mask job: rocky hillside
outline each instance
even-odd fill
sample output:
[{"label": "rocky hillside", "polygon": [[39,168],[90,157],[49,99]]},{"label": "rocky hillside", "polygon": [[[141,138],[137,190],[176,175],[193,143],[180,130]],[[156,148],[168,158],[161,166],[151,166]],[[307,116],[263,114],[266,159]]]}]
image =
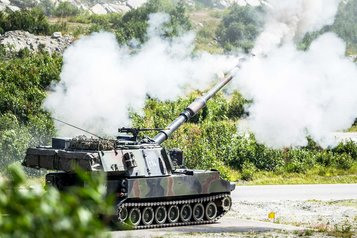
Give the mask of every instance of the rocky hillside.
[{"label": "rocky hillside", "polygon": [[9,31],[4,34],[0,36],[0,45],[5,46],[9,51],[13,52],[17,52],[26,48],[31,51],[37,52],[41,50],[49,52],[51,54],[55,52],[59,53],[63,53],[64,50],[70,45],[73,40],[73,37],[67,35],[63,36],[60,32],[56,32],[51,36],[42,36],[34,35],[28,32],[16,30],[17,31]]},{"label": "rocky hillside", "polygon": [[[100,1],[94,0],[0,0],[0,11],[5,11],[3,10],[8,9],[12,11],[16,11],[25,8],[30,8],[42,3],[48,5],[57,6],[62,2],[69,2],[80,9],[96,14],[119,13],[124,13],[130,10],[141,6],[149,0],[104,0]],[[264,0],[184,0],[189,6],[202,5],[209,7],[221,8],[225,8],[230,6],[235,3],[242,5],[248,5],[256,6],[267,2]]]},{"label": "rocky hillside", "polygon": [[148,0],[113,0],[115,1],[107,0],[102,1],[80,0],[0,0],[0,11],[8,10],[15,11],[26,8],[30,8],[42,3],[47,6],[51,5],[55,7],[62,2],[69,2],[75,6],[82,10],[88,11],[94,14],[103,14],[116,12],[119,13],[125,13],[131,9],[136,8],[144,4]]}]

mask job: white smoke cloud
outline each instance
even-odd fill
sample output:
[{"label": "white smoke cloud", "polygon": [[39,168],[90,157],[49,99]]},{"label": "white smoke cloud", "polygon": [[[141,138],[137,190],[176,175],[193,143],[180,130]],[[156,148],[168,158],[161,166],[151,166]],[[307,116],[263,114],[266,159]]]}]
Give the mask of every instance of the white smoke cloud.
[{"label": "white smoke cloud", "polygon": [[334,18],[337,12],[340,0],[291,0],[287,1],[281,0],[269,0],[269,8],[267,8],[267,18],[266,18],[264,30],[258,38],[253,51],[256,54],[266,54],[278,47],[287,43],[295,42],[299,40],[308,32],[316,31],[322,28],[323,26],[331,24],[334,22]]},{"label": "white smoke cloud", "polygon": [[[332,33],[324,34],[314,41],[309,50],[304,52],[296,49],[296,44],[306,32],[318,30],[326,24],[332,24],[340,1],[334,0],[270,0],[265,28],[257,40],[254,51],[258,55],[247,60],[234,80],[235,84],[245,97],[254,101],[248,109],[249,115],[246,122],[250,130],[255,134],[258,141],[274,148],[307,145],[306,136],[310,136],[323,146],[331,145],[329,133],[349,128],[357,116],[357,67],[345,58],[345,43]],[[160,38],[162,24],[168,20],[168,16],[164,14],[155,14],[150,17],[148,32],[149,40],[134,53],[129,48],[118,45],[112,33],[97,33],[83,38],[67,49],[64,55],[64,62],[60,83],[54,86],[54,92],[50,94],[45,103],[45,107],[52,112],[55,117],[97,133],[111,135],[115,134],[118,127],[130,125],[128,109],[139,112],[144,105],[147,95],[164,100],[173,100],[183,95],[192,88],[205,89],[217,73],[228,70],[237,63],[237,59],[232,57],[204,54],[193,56],[194,34],[188,33],[171,41]],[[69,127],[59,127],[60,136],[72,136],[80,133]]]},{"label": "white smoke cloud", "polygon": [[[45,108],[52,112],[53,116],[96,133],[110,135],[115,135],[118,127],[129,126],[130,122],[128,112],[129,108],[138,112],[142,109],[147,95],[164,100],[172,100],[184,94],[188,84],[197,89],[204,89],[214,77],[216,73],[227,70],[235,64],[235,60],[225,56],[214,56],[206,53],[194,57],[192,53],[194,45],[194,33],[188,33],[171,41],[160,38],[161,25],[169,20],[168,15],[164,14],[155,14],[150,16],[148,32],[149,39],[134,55],[127,47],[118,45],[114,35],[110,33],[95,33],[89,36],[83,37],[65,51],[60,83],[53,87],[54,92],[49,95],[44,104]],[[76,129],[58,124],[59,134],[63,136],[72,136],[79,133]]]},{"label": "white smoke cloud", "polygon": [[333,145],[334,141],[329,138],[332,132],[348,129],[352,124],[357,115],[357,67],[345,57],[345,43],[333,33],[326,33],[315,40],[307,51],[297,51],[295,42],[307,32],[318,30],[326,24],[331,24],[338,7],[338,1],[331,0],[325,1],[296,0],[292,1],[275,0],[270,2],[273,6],[268,16],[267,23],[265,29],[258,39],[255,48],[260,54],[248,60],[235,80],[243,95],[247,98],[253,100],[253,104],[248,108],[249,116],[246,123],[251,131],[255,134],[258,141],[272,147],[278,148],[292,146],[302,146],[307,144],[306,136],[310,136],[322,146]]}]

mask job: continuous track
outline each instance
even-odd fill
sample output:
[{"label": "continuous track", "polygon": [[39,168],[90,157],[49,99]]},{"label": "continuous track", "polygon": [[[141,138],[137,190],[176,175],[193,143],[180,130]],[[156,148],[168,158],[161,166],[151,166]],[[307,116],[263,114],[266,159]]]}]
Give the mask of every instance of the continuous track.
[{"label": "continuous track", "polygon": [[[131,202],[123,203],[118,209],[118,214],[124,209],[127,215],[120,218],[120,215],[118,215],[119,225],[125,229],[146,229],[166,227],[194,225],[214,223],[215,222],[228,212],[231,206],[231,199],[230,194],[224,193],[226,194],[221,194],[198,198],[167,201],[153,202]],[[179,207],[180,216],[177,222],[170,222],[167,216],[164,220],[164,223],[160,224],[156,223],[156,216],[152,224],[143,224],[143,220],[142,215],[145,208],[151,209],[155,211],[159,207],[165,207],[167,212],[169,207],[175,205]],[[204,208],[204,214],[201,219],[195,220],[193,214],[194,211],[191,210],[191,215],[188,221],[183,221],[181,217],[181,212],[182,208],[185,204],[189,204],[191,208],[194,208],[196,204],[202,204]],[[130,219],[130,210],[137,208],[140,210],[140,222],[136,224],[133,224]],[[216,206],[216,215],[213,217],[207,218],[206,213],[206,207],[209,203],[212,205],[212,201]]]}]

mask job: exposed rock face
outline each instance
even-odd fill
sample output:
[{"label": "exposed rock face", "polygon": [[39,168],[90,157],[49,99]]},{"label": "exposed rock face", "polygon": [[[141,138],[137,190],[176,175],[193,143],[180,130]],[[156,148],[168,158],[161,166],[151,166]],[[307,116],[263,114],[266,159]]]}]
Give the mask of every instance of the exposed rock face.
[{"label": "exposed rock face", "polygon": [[73,37],[66,35],[64,36],[59,32],[54,33],[53,36],[37,36],[25,31],[10,31],[0,36],[0,44],[6,46],[7,49],[12,52],[17,52],[21,50],[26,48],[32,51],[36,52],[42,50],[49,52],[51,54],[56,52],[61,53],[72,43]]},{"label": "exposed rock face", "polygon": [[[69,2],[74,5],[83,10],[87,11],[91,13],[100,15],[110,13],[125,13],[132,9],[136,9],[144,4],[149,0],[104,0],[94,3],[89,1],[79,0],[49,0],[56,6],[62,2]],[[254,6],[258,6],[262,4],[266,4],[268,0],[211,0],[211,7],[224,8],[228,7],[235,3],[242,6],[249,5]],[[0,0],[0,11],[7,9],[14,11],[20,10],[21,6],[17,6],[9,0]],[[184,0],[188,5],[193,6],[196,4],[197,0]],[[35,2],[39,3],[45,0],[32,0]]]},{"label": "exposed rock face", "polygon": [[[71,3],[81,9],[84,10],[91,12],[91,13],[100,15],[110,13],[125,13],[132,9],[138,8],[148,1],[149,0],[104,0],[99,2],[95,4],[88,4],[88,1],[74,0],[53,0],[54,5],[58,5],[60,2],[67,1]],[[37,0],[40,1],[42,0]]]},{"label": "exposed rock face", "polygon": [[10,4],[12,3],[8,0],[0,0],[0,11],[6,11],[4,10],[8,9],[12,11],[16,11],[21,9],[20,8],[16,6]]},{"label": "exposed rock face", "polygon": [[127,5],[128,4],[122,3],[117,3],[113,4],[105,3],[98,3],[90,8],[89,11],[93,13],[94,14],[98,14],[98,15],[102,14],[113,13],[125,13],[127,12],[132,8]]},{"label": "exposed rock face", "polygon": [[226,8],[234,4],[237,4],[241,6],[247,6],[245,5],[256,6],[254,7],[259,6],[263,4],[266,4],[266,1],[262,0],[216,0],[212,1],[214,7],[222,8]]}]

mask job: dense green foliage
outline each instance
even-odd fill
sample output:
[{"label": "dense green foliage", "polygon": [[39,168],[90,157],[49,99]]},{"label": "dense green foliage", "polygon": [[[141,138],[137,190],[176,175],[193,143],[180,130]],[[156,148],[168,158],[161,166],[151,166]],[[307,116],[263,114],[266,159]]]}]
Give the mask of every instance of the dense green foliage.
[{"label": "dense green foliage", "polygon": [[[229,8],[228,13],[224,16],[216,34],[219,44],[227,51],[231,51],[240,48],[247,52],[252,48],[255,40],[262,26],[262,19],[264,15],[264,9],[260,7],[256,8],[247,6],[244,7],[236,5]],[[333,24],[322,28],[322,29],[316,32],[308,32],[299,43],[299,48],[304,50],[308,48],[313,40],[323,33],[333,31],[346,42],[349,50],[353,53],[357,51],[357,0],[349,0],[351,1],[341,2]]]},{"label": "dense green foliage", "polygon": [[43,12],[43,11],[37,8],[29,10],[24,10],[12,12],[13,11],[4,12],[0,12],[0,33],[2,34],[7,31],[18,30],[24,30],[36,34],[42,34],[47,35],[51,33],[51,27],[48,22],[46,17]]},{"label": "dense green foliage", "polygon": [[90,22],[95,24],[90,31],[102,31],[100,30],[114,31],[120,44],[125,44],[134,39],[141,43],[145,42],[147,39],[147,30],[149,17],[151,13],[164,12],[170,16],[169,22],[165,24],[163,31],[163,37],[169,37],[176,36],[190,29],[191,27],[190,21],[186,15],[186,11],[184,5],[180,2],[176,4],[169,3],[171,1],[155,0],[151,0],[141,7],[131,10],[122,16],[115,14],[110,14],[107,16],[89,16]]},{"label": "dense green foliage", "polygon": [[348,47],[352,48],[353,50],[357,52],[357,23],[356,25],[357,19],[357,0],[351,0],[344,4],[340,4],[339,10],[337,15],[336,16],[335,21],[332,27],[332,30],[336,33],[347,43]]},{"label": "dense green foliage", "polygon": [[74,188],[66,192],[61,193],[57,190],[53,188],[49,188],[45,191],[42,187],[25,187],[26,177],[22,170],[19,167],[11,166],[8,171],[9,177],[5,180],[1,180],[0,187],[0,237],[6,238],[11,237],[99,237],[107,236],[104,232],[104,225],[97,217],[98,214],[104,214],[110,211],[109,199],[105,198],[105,189],[103,185],[104,177],[100,173],[93,176],[79,172],[80,177],[88,185],[84,188]]},{"label": "dense green foliage", "polygon": [[0,61],[0,152],[1,156],[0,165],[0,169],[5,168],[5,165],[23,158],[26,147],[38,144],[47,144],[55,132],[53,122],[48,113],[41,106],[46,96],[46,91],[51,83],[59,80],[59,75],[62,63],[61,57],[55,55],[51,56],[45,53],[35,54],[22,53],[22,58],[12,58]]},{"label": "dense green foliage", "polygon": [[218,28],[217,35],[217,39],[220,44],[226,51],[230,51],[236,48],[243,49],[246,53],[253,47],[255,39],[258,35],[262,23],[258,20],[261,18],[263,13],[261,7],[252,7],[249,5],[243,7],[236,4],[229,8],[228,14],[223,17],[222,22]]},{"label": "dense green foliage", "polygon": [[320,30],[315,32],[308,32],[300,42],[299,47],[304,50],[309,47],[312,41],[322,34],[328,32],[334,32],[346,42],[348,51],[351,51],[351,53],[357,53],[357,23],[356,25],[357,19],[357,0],[351,0],[346,2],[341,2],[333,24],[324,27]]}]

